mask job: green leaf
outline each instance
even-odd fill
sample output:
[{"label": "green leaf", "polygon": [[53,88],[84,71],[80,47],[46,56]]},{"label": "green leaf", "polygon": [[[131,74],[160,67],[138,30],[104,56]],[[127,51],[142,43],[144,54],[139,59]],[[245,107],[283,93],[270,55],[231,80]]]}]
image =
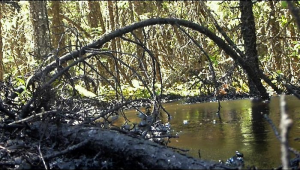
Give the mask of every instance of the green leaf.
[{"label": "green leaf", "polygon": [[287,2],[285,1],[281,1],[281,4],[282,8],[287,8],[288,6]]},{"label": "green leaf", "polygon": [[100,61],[103,62],[108,62],[108,59],[106,58],[102,58],[104,57],[100,58]]},{"label": "green leaf", "polygon": [[16,79],[20,84],[25,85],[25,81],[23,79],[16,77]]}]

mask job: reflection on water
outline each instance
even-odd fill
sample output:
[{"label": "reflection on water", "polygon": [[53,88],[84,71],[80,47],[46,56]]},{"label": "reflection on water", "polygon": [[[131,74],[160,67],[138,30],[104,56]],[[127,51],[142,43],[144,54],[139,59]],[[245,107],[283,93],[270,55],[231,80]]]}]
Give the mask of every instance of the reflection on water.
[{"label": "reflection on water", "polygon": [[[243,153],[246,167],[254,165],[260,168],[271,168],[281,166],[280,155],[280,144],[274,134],[270,125],[264,119],[262,113],[267,113],[274,123],[278,128],[280,118],[279,97],[272,97],[270,104],[263,105],[254,103],[247,99],[241,100],[221,102],[221,113],[222,121],[219,120],[216,113],[218,107],[217,103],[186,104],[174,103],[169,103],[164,105],[167,111],[172,115],[171,126],[175,131],[179,132],[179,138],[171,139],[169,146],[180,147],[178,148],[189,149],[188,155],[198,157],[198,150],[200,150],[202,159],[211,160],[225,160],[234,155],[237,150]],[[292,96],[286,96],[287,106],[289,115],[293,120],[293,125],[291,129],[289,143],[291,147],[300,150],[300,142],[293,139],[300,137],[300,101]],[[184,124],[182,120],[187,120],[189,124]]]}]

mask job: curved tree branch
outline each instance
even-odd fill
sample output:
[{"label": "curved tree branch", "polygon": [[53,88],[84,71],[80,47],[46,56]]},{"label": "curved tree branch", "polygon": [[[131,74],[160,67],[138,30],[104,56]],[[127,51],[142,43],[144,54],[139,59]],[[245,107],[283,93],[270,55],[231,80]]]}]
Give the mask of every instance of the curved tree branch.
[{"label": "curved tree branch", "polygon": [[[97,48],[101,48],[104,44],[117,37],[119,37],[136,29],[142,28],[148,26],[160,24],[164,24],[177,25],[184,26],[199,32],[207,36],[218,45],[218,47],[222,49],[237,62],[239,63],[241,67],[245,70],[254,83],[260,91],[260,94],[263,99],[267,99],[269,98],[268,94],[262,84],[260,80],[261,75],[257,75],[255,71],[251,68],[252,66],[246,63],[244,59],[239,56],[224,40],[217,36],[207,28],[199,25],[190,21],[180,19],[168,18],[156,18],[154,19],[150,19],[133,24],[119,29],[103,36],[98,40],[94,42],[87,45],[79,50],[74,51],[60,58],[60,63],[62,64],[70,60],[78,57],[83,55],[87,53],[86,49]],[[31,79],[28,84],[30,85],[32,83],[42,75],[48,73],[56,68],[56,62],[52,62],[47,66],[39,72],[36,73]]]}]

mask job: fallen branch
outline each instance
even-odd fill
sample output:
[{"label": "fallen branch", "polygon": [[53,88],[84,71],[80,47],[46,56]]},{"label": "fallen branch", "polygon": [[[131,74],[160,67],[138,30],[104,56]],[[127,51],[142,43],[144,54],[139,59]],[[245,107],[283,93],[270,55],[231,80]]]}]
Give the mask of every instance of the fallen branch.
[{"label": "fallen branch", "polygon": [[[236,169],[238,168],[230,167],[226,166],[219,163],[197,159],[180,154],[165,146],[157,144],[153,142],[139,138],[134,138],[120,133],[116,131],[109,130],[105,130],[101,128],[95,127],[69,126],[64,124],[58,128],[55,126],[49,126],[47,131],[45,135],[49,137],[49,135],[62,134],[62,137],[67,138],[74,142],[78,142],[80,146],[85,145],[85,149],[89,149],[97,151],[105,152],[110,155],[114,155],[116,159],[125,161],[129,161],[139,167],[150,169]],[[71,148],[66,149],[66,150],[59,153],[60,155],[69,152]],[[34,127],[38,128],[41,124],[38,122],[34,122]],[[44,157],[48,159],[59,155],[57,154]],[[56,131],[58,133],[50,133]],[[77,148],[75,145],[72,147]],[[79,142],[83,140],[86,139],[82,142]],[[90,143],[87,145],[85,144]]]}]

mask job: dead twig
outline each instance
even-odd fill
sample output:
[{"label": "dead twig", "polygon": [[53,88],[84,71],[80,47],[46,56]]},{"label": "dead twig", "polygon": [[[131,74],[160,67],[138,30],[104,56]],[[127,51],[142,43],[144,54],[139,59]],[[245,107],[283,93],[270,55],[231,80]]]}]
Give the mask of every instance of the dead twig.
[{"label": "dead twig", "polygon": [[14,166],[17,164],[15,162],[11,161],[2,161],[4,162],[0,162],[0,166]]},{"label": "dead twig", "polygon": [[48,170],[48,168],[45,162],[42,152],[41,153],[40,144],[38,147],[38,151],[40,155],[40,159],[41,158],[43,163],[46,170]]},{"label": "dead twig", "polygon": [[90,139],[88,138],[83,141],[75,145],[71,146],[66,149],[59,152],[56,152],[52,154],[47,155],[43,158],[46,160],[50,160],[49,159],[62,155],[63,155],[74,150],[84,146],[89,143]]},{"label": "dead twig", "polygon": [[279,133],[275,125],[271,119],[269,118],[267,114],[265,114],[263,115],[265,119],[270,125],[273,130],[274,133],[276,137],[280,142],[281,140],[281,138]]},{"label": "dead twig", "polygon": [[288,134],[289,130],[292,125],[292,120],[290,119],[289,118],[285,108],[286,107],[285,96],[286,95],[281,95],[280,98],[280,108],[281,118],[280,122],[281,136],[281,153],[282,151],[281,157],[283,168],[283,169],[287,169],[289,168],[289,164],[288,139]]},{"label": "dead twig", "polygon": [[26,123],[33,121],[37,120],[37,119],[41,118],[46,115],[51,115],[49,114],[57,113],[57,110],[53,110],[51,111],[42,111],[42,113],[36,114],[33,115],[23,119],[19,120],[13,122],[8,124],[9,126],[14,125],[19,123],[28,122]]},{"label": "dead twig", "polygon": [[[264,114],[264,116],[265,120],[269,123],[272,128],[275,135],[278,140],[281,141],[281,137],[275,125],[271,119],[269,118],[267,114]],[[291,147],[288,147],[288,150],[292,152],[296,155],[299,156],[300,154],[300,152],[295,149]]]}]

